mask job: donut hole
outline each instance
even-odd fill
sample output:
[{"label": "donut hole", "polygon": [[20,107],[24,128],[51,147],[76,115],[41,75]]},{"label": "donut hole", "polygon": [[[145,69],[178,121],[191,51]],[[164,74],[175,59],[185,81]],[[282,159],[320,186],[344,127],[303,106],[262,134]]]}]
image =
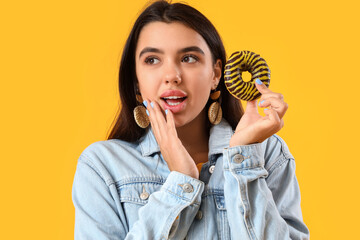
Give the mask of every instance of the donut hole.
[{"label": "donut hole", "polygon": [[250,72],[248,71],[243,71],[241,74],[242,78],[244,82],[248,82],[251,81],[252,76]]}]

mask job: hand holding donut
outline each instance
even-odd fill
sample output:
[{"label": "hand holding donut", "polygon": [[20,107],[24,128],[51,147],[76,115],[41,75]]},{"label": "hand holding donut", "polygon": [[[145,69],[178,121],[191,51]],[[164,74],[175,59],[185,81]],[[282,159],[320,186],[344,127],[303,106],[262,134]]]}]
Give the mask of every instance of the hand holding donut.
[{"label": "hand holding donut", "polygon": [[261,116],[258,111],[256,100],[250,101],[248,103],[244,114],[240,120],[237,126],[234,134],[230,140],[229,146],[231,147],[240,145],[244,145],[262,142],[277,132],[282,128],[284,124],[283,117],[288,108],[288,104],[284,102],[283,96],[282,94],[273,92],[264,85],[266,84],[261,84],[261,80],[256,80],[256,87],[261,94],[261,97],[259,101],[259,107],[267,107],[264,111],[266,115],[265,116]]},{"label": "hand holding donut", "polygon": [[173,116],[173,113],[169,110],[166,111],[166,120],[160,107],[157,102],[153,101],[145,100],[144,104],[147,108],[148,113],[153,132],[158,143],[163,157],[167,163],[170,171],[176,171],[190,176],[194,178],[199,179],[199,172],[194,161],[188,152],[183,145],[181,141],[178,137]]}]

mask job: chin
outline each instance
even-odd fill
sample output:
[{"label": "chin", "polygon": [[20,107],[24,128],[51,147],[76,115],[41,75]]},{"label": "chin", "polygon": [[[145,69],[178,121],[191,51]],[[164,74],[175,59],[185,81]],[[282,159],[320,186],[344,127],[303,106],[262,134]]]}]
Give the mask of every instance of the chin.
[{"label": "chin", "polygon": [[188,122],[184,121],[175,120],[175,127],[178,128],[185,126]]},{"label": "chin", "polygon": [[188,118],[177,116],[175,114],[174,118],[175,126],[176,128],[180,128],[192,123],[196,118],[196,117],[197,116]]}]

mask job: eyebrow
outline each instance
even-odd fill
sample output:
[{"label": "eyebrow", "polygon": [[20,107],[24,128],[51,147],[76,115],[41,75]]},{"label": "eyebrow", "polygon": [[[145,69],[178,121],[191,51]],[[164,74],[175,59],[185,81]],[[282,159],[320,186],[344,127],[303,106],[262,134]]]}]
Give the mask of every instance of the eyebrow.
[{"label": "eyebrow", "polygon": [[[183,53],[192,51],[197,52],[203,55],[205,55],[205,54],[202,49],[196,46],[190,46],[179,50],[178,53]],[[161,50],[157,48],[150,47],[146,47],[140,52],[139,57],[139,58],[144,54],[148,52],[161,53],[161,54],[165,53]]]}]

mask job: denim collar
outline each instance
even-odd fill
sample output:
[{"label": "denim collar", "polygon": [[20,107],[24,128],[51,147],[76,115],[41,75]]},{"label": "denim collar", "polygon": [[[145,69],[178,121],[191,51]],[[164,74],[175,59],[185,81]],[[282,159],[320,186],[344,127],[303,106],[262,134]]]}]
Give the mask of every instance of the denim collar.
[{"label": "denim collar", "polygon": [[[209,157],[214,154],[218,154],[222,152],[224,148],[229,147],[229,141],[233,134],[233,130],[227,121],[223,118],[219,124],[212,126],[210,130],[209,145]],[[142,156],[146,157],[156,153],[160,152],[159,146],[157,143],[151,127],[146,133],[139,141],[140,141],[139,145],[141,150]]]}]

